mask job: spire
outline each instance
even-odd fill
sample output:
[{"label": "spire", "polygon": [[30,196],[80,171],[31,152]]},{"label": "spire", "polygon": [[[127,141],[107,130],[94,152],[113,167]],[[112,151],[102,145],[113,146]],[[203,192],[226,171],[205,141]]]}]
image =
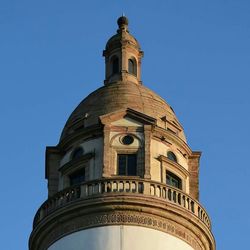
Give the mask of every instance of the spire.
[{"label": "spire", "polygon": [[117,19],[118,29],[117,34],[113,36],[109,39],[103,52],[103,56],[105,57],[105,65],[106,69],[105,78],[104,84],[107,84],[121,81],[125,82],[129,81],[137,84],[141,84],[141,59],[144,53],[140,50],[140,46],[137,40],[129,33],[128,28],[129,23],[128,18],[123,15]]}]

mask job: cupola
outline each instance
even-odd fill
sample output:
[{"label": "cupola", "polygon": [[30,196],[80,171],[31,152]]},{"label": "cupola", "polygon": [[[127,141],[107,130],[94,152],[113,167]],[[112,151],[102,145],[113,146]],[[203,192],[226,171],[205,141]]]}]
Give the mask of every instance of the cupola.
[{"label": "cupola", "polygon": [[137,84],[141,84],[141,59],[143,56],[143,51],[141,51],[140,46],[137,40],[129,33],[128,26],[128,18],[122,15],[117,21],[118,27],[117,34],[113,36],[109,39],[103,52],[103,56],[105,57],[105,78],[104,85],[119,81],[127,81],[132,82]]}]

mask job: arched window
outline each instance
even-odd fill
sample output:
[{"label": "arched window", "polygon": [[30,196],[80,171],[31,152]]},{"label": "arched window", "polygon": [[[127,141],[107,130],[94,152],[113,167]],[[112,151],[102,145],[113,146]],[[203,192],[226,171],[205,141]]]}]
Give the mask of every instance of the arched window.
[{"label": "arched window", "polygon": [[114,56],[111,61],[112,67],[112,75],[119,73],[119,60],[117,56]]},{"label": "arched window", "polygon": [[134,75],[137,76],[137,67],[136,60],[134,59],[129,59],[128,62],[128,71],[129,73]]},{"label": "arched window", "polygon": [[168,151],[167,154],[167,158],[171,160],[172,161],[177,162],[177,158],[175,154],[171,151]]},{"label": "arched window", "polygon": [[83,155],[84,151],[82,147],[79,147],[75,149],[72,154],[71,157],[72,160],[77,159]]},{"label": "arched window", "polygon": [[171,172],[170,171],[166,171],[166,184],[177,188],[180,189],[182,189],[182,180],[177,176]]}]

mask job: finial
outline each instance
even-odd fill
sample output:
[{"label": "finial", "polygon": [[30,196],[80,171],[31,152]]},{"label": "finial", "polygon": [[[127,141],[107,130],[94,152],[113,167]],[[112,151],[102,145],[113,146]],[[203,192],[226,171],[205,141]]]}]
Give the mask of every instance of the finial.
[{"label": "finial", "polygon": [[123,30],[127,31],[128,22],[128,18],[125,16],[124,17],[124,12],[121,17],[118,18],[117,23],[119,27],[119,30]]}]

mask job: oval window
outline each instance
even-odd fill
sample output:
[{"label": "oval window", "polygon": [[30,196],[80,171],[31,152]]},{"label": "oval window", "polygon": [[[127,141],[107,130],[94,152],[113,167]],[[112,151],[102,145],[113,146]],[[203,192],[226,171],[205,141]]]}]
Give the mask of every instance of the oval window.
[{"label": "oval window", "polygon": [[134,142],[134,138],[132,136],[128,135],[125,136],[121,139],[123,140],[121,140],[124,145],[129,145],[133,143]]}]

